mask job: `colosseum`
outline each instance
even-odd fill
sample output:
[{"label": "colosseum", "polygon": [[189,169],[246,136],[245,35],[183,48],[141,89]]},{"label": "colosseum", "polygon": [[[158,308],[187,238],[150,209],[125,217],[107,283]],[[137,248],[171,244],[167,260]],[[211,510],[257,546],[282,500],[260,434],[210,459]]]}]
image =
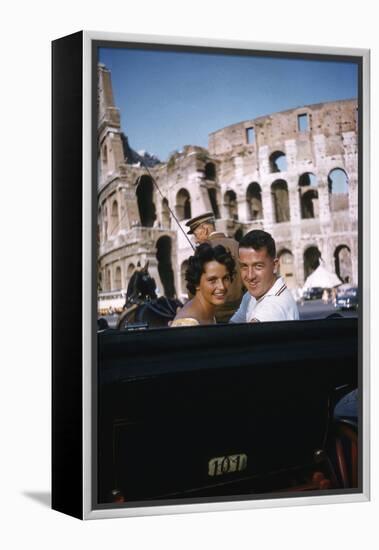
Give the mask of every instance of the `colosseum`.
[{"label": "colosseum", "polygon": [[100,63],[98,71],[99,97],[98,146],[98,269],[99,309],[122,306],[130,277],[136,266],[149,261],[149,271],[156,281],[160,295],[186,297],[184,275],[187,259],[192,253],[191,247],[172,215],[171,210],[184,228],[189,218],[210,210],[214,212],[217,229],[238,239],[251,229],[261,228],[271,233],[276,241],[281,274],[291,289],[301,288],[306,278],[321,261],[328,270],[337,274],[341,281],[357,284],[358,270],[357,230],[358,206],[357,99],[349,99],[304,106],[237,123],[213,132],[208,136],[208,149],[190,144],[171,155],[167,162],[159,162],[147,168],[142,164],[131,159],[127,138],[121,130],[119,110],[114,104],[110,71]]}]

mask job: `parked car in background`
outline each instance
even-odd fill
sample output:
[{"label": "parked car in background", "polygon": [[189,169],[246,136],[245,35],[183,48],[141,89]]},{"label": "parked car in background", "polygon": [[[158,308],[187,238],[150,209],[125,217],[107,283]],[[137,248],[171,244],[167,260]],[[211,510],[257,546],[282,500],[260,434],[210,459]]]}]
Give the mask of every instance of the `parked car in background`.
[{"label": "parked car in background", "polygon": [[310,287],[312,288],[305,289],[303,292],[303,299],[306,300],[312,300],[321,299],[324,289],[321,287]]},{"label": "parked car in background", "polygon": [[350,287],[350,288],[339,291],[337,294],[335,302],[335,309],[349,310],[353,309],[354,310],[358,308],[358,287]]}]

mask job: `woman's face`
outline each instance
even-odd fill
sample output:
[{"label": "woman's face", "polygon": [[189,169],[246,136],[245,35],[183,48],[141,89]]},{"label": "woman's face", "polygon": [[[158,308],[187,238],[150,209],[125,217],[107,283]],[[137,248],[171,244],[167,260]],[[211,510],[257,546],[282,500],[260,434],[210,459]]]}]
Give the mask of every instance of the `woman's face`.
[{"label": "woman's face", "polygon": [[209,261],[204,266],[204,271],[201,276],[199,285],[196,290],[201,293],[204,299],[208,302],[214,305],[219,305],[224,303],[225,301],[228,289],[231,283],[231,278],[226,266],[216,261]]}]

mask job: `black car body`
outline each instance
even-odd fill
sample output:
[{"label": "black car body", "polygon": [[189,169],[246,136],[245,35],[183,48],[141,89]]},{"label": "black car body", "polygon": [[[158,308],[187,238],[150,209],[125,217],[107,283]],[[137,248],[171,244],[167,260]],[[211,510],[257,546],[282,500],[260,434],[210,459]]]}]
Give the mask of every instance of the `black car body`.
[{"label": "black car body", "polygon": [[[157,504],[174,499],[178,502],[199,501],[204,497],[217,499],[250,498],[256,495],[286,491],[293,492],[341,487],[340,475],[331,466],[335,452],[334,438],[338,430],[333,418],[334,405],[341,396],[357,386],[357,319],[329,319],[310,321],[177,328],[127,332],[107,330],[98,335],[98,504],[115,502],[121,505]],[[357,484],[356,478],[347,482],[351,488]]]},{"label": "black car body", "polygon": [[312,288],[305,289],[303,292],[303,299],[306,300],[312,300],[321,299],[323,294],[324,289],[320,287],[310,287]]}]

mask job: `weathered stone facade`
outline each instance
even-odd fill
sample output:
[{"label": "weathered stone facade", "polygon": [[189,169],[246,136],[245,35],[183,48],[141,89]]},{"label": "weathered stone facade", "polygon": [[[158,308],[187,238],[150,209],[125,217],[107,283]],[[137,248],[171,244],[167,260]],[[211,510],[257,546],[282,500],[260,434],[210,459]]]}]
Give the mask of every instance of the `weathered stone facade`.
[{"label": "weathered stone facade", "polygon": [[320,255],[326,268],[353,284],[357,284],[358,270],[357,228],[358,202],[357,102],[353,99],[310,105],[234,124],[210,134],[208,149],[189,145],[171,156],[168,161],[147,169],[143,166],[129,164],[123,149],[119,110],[114,105],[110,72],[100,64],[99,69],[98,187],[99,283],[101,289],[99,307],[108,303],[106,299],[120,297],[125,293],[128,281],[135,267],[149,260],[149,271],[155,278],[161,294],[184,297],[186,293],[184,281],[185,261],[193,251],[169,211],[168,204],[184,228],[186,219],[210,210],[215,212],[217,228],[238,239],[252,228],[262,228],[272,234],[276,241],[281,273],[286,279],[289,287],[301,287],[306,277],[316,266]]}]

